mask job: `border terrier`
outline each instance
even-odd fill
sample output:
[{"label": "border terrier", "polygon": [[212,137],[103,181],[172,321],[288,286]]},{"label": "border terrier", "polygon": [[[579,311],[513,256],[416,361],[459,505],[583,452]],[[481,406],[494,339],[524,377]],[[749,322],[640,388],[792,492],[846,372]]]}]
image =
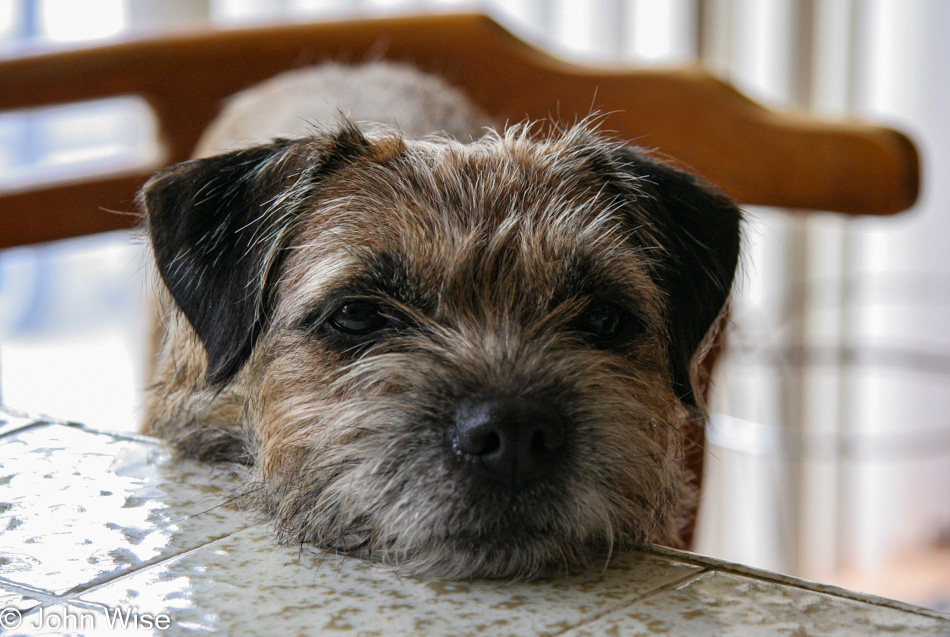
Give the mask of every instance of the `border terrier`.
[{"label": "border terrier", "polygon": [[695,494],[684,459],[686,427],[704,414],[696,364],[724,312],[738,262],[740,213],[730,200],[691,176],[600,134],[590,120],[541,135],[530,123],[499,131],[455,89],[407,67],[377,63],[361,67],[323,66],[283,75],[234,98],[200,144],[197,158],[162,170],[145,185],[139,197],[160,282],[161,338],[144,431],[168,440],[187,456],[247,464],[246,498],[273,520],[280,538],[390,563],[405,573],[435,578],[533,577],[552,567],[584,565],[619,548],[649,541],[675,546]]}]

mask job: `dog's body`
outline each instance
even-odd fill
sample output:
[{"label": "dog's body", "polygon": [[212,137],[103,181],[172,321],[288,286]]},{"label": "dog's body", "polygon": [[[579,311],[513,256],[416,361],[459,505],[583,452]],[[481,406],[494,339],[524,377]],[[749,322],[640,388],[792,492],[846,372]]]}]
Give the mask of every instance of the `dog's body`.
[{"label": "dog's body", "polygon": [[[470,141],[488,121],[454,91],[408,69],[379,65],[359,70],[331,67],[297,73],[238,98],[209,132],[198,154],[241,148],[165,169],[142,190],[150,238],[162,281],[165,333],[145,428],[195,457],[242,461],[249,465],[248,497],[277,521],[279,535],[289,541],[305,541],[398,564],[406,572],[446,578],[532,575],[551,565],[585,562],[613,546],[649,540],[675,544],[693,493],[683,460],[685,427],[703,411],[693,385],[697,357],[726,301],[737,261],[739,213],[732,203],[680,172],[598,137],[583,124],[538,141],[525,126]],[[401,128],[401,134],[375,126],[335,125],[339,112]],[[398,94],[399,110],[366,111],[367,101],[385,105]],[[313,122],[325,129],[307,137],[269,141],[272,136],[303,134]],[[273,100],[300,119],[266,115]],[[444,136],[419,140],[424,133],[441,131]]]}]

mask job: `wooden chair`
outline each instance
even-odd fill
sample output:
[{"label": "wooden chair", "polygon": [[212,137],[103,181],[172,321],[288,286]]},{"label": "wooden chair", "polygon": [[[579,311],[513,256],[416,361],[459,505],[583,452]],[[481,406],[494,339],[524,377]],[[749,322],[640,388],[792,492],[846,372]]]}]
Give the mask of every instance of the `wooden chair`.
[{"label": "wooden chair", "polygon": [[[516,39],[488,18],[478,15],[439,15],[284,26],[149,39],[96,48],[0,61],[0,111],[126,95],[142,96],[156,112],[167,163],[188,159],[200,135],[229,95],[287,69],[326,60],[359,61],[375,57],[411,62],[422,69],[434,72],[460,88],[501,122],[558,117],[568,121],[588,114],[592,107],[604,113],[604,128],[659,151],[722,188],[741,203],[839,212],[856,215],[888,215],[911,207],[918,193],[918,161],[914,145],[898,131],[852,122],[830,122],[803,115],[769,111],[696,68],[669,70],[580,67],[554,58]],[[132,210],[135,193],[149,173],[140,172],[0,194],[0,248],[131,227],[135,218],[103,212],[107,210]],[[701,476],[703,427],[697,422],[690,461]]]}]

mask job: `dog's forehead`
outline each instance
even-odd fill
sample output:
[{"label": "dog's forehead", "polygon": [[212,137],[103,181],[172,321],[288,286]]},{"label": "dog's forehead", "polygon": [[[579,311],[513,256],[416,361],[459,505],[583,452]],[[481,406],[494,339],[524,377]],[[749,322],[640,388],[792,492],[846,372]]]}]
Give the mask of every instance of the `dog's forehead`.
[{"label": "dog's forehead", "polygon": [[300,229],[291,268],[298,290],[308,289],[315,293],[329,285],[348,285],[353,280],[402,279],[405,285],[441,289],[470,282],[519,288],[527,298],[608,278],[619,286],[643,288],[647,283],[645,252],[628,239],[633,230],[620,209],[630,201],[620,201],[563,145],[530,143],[493,138],[466,145],[449,142],[406,142],[398,156],[356,163],[327,184],[323,197]]}]

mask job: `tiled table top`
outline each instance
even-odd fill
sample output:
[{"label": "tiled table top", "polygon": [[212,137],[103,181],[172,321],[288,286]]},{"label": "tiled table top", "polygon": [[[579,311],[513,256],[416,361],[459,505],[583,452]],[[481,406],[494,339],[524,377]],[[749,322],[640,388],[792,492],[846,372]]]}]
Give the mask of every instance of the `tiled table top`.
[{"label": "tiled table top", "polygon": [[948,615],[733,565],[688,553],[656,548],[616,557],[606,569],[521,583],[497,581],[435,582],[399,577],[384,567],[306,548],[277,546],[270,529],[231,503],[239,480],[234,469],[177,459],[159,442],[149,438],[101,432],[80,425],[43,421],[0,409],[0,632],[7,634],[172,634],[201,633],[283,635],[612,635],[950,635]]}]

